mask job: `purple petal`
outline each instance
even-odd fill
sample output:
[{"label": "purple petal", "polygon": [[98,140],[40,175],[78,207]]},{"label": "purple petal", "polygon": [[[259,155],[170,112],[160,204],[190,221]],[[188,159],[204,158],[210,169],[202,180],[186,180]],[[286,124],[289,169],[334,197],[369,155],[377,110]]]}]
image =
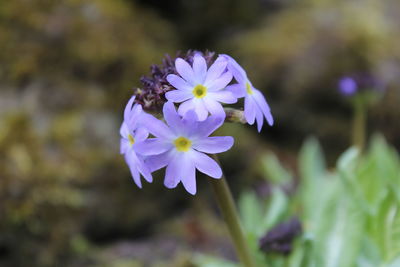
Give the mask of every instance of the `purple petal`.
[{"label": "purple petal", "polygon": [[174,74],[171,74],[167,76],[167,81],[174,87],[179,90],[187,91],[191,91],[193,86],[192,86],[189,84],[184,80],[180,77]]},{"label": "purple petal", "polygon": [[135,98],[135,96],[132,96],[128,102],[124,110],[124,120],[128,120],[129,119],[129,115],[132,109],[132,106],[134,102]]},{"label": "purple petal", "polygon": [[139,171],[148,182],[152,182],[152,176],[148,168],[145,164],[142,158],[138,157],[137,166],[138,171]]},{"label": "purple petal", "polygon": [[120,135],[125,138],[128,138],[128,136],[130,133],[129,129],[125,121],[121,124],[120,131]]},{"label": "purple petal", "polygon": [[245,96],[246,94],[246,92],[245,85],[241,84],[237,83],[239,84],[228,85],[226,88],[227,91],[231,91],[234,95],[237,98],[241,98]]},{"label": "purple petal", "polygon": [[230,72],[226,72],[223,74],[218,78],[211,82],[205,83],[205,85],[208,89],[210,91],[216,91],[224,89],[230,82],[232,79],[232,75]]},{"label": "purple petal", "polygon": [[153,172],[166,166],[167,166],[168,163],[170,159],[170,153],[168,152],[167,152],[157,155],[150,156],[146,158],[145,163],[148,167],[151,172]]},{"label": "purple petal", "polygon": [[256,113],[256,111],[257,105],[250,95],[247,95],[245,98],[244,109],[244,113],[246,120],[250,125],[254,124]]},{"label": "purple petal", "polygon": [[120,143],[120,154],[125,154],[128,150],[130,148],[129,145],[129,141],[127,139],[123,138],[121,138]]},{"label": "purple petal", "polygon": [[248,79],[245,71],[233,58],[227,55],[221,55],[224,57],[228,60],[228,69],[233,75],[237,82],[240,83],[245,84]]},{"label": "purple petal", "polygon": [[208,112],[204,103],[203,99],[193,99],[194,109],[198,117],[199,122],[200,121],[204,121],[207,117],[208,116]]},{"label": "purple petal", "polygon": [[193,63],[193,69],[195,77],[196,83],[201,84],[203,84],[204,83],[207,71],[207,65],[205,60],[204,57],[199,54],[197,54],[194,56]]},{"label": "purple petal", "polygon": [[182,116],[183,116],[190,110],[195,110],[194,99],[190,99],[180,104],[178,108],[178,114]]},{"label": "purple petal", "polygon": [[211,83],[215,80],[220,77],[222,73],[226,70],[227,65],[227,61],[222,57],[218,57],[214,63],[212,64],[208,70],[204,84],[209,84]]},{"label": "purple petal", "polygon": [[274,122],[270,109],[270,108],[263,95],[260,91],[254,88],[253,89],[253,97],[256,102],[258,106],[261,110],[266,118],[269,125],[272,126]]},{"label": "purple petal", "polygon": [[213,115],[219,116],[225,118],[226,115],[224,110],[221,104],[211,98],[207,97],[208,98],[204,98],[204,104],[208,111]]},{"label": "purple petal", "polygon": [[129,116],[131,121],[132,117],[133,118],[136,120],[140,115],[140,112],[141,114],[143,110],[141,105],[139,104],[134,104]]},{"label": "purple petal", "polygon": [[205,121],[199,122],[198,129],[196,133],[197,136],[202,137],[207,137],[222,125],[224,121],[224,117],[217,116],[213,115],[210,115]]},{"label": "purple petal", "polygon": [[128,132],[132,132],[136,129],[137,125],[140,121],[142,113],[142,109],[141,105],[137,104],[133,105],[133,108],[131,109],[134,97],[132,97],[126,107],[124,113],[124,123],[125,123],[128,130]]},{"label": "purple petal", "polygon": [[163,153],[169,150],[173,147],[173,143],[167,142],[163,139],[157,138],[152,138],[144,141],[140,143],[135,143],[134,146],[135,151],[140,154],[145,156],[156,155]]},{"label": "purple petal", "polygon": [[193,143],[193,148],[199,151],[210,154],[219,153],[224,152],[230,149],[233,145],[234,141],[233,137],[227,136],[219,136],[215,137],[209,137],[202,139],[198,140],[194,145]]},{"label": "purple petal", "polygon": [[264,120],[264,118],[263,114],[261,110],[256,110],[256,116],[257,128],[258,132],[260,132],[262,128]]},{"label": "purple petal", "polygon": [[145,128],[152,134],[157,137],[164,138],[172,138],[173,134],[171,130],[167,127],[167,125],[153,116],[149,114],[143,114],[142,118],[142,123]]},{"label": "purple petal", "polygon": [[198,118],[194,110],[188,110],[190,111],[186,112],[184,116],[182,121],[184,125],[184,131],[182,131],[182,134],[186,134],[188,136],[195,136],[198,130]]},{"label": "purple petal", "polygon": [[127,118],[124,119],[125,123],[126,123],[128,128],[129,128],[130,132],[132,132],[136,129],[138,124],[141,122],[142,114],[142,106],[139,104],[134,104],[133,107],[130,112],[128,112]]},{"label": "purple petal", "polygon": [[222,91],[213,92],[209,92],[208,94],[210,97],[211,98],[219,102],[230,104],[236,103],[237,101],[237,99],[232,92],[226,90],[222,90]]},{"label": "purple petal", "polygon": [[195,78],[193,70],[189,63],[184,60],[181,58],[177,58],[175,61],[175,66],[177,71],[184,80],[185,80],[192,85],[195,85]]},{"label": "purple petal", "polygon": [[221,178],[222,176],[222,171],[219,165],[211,158],[203,153],[195,151],[191,152],[192,160],[193,160],[196,168],[201,172],[211,177],[216,178]]},{"label": "purple petal", "polygon": [[137,168],[137,158],[134,152],[132,150],[130,153],[126,153],[125,156],[125,160],[129,168],[134,181],[139,188],[142,188],[142,182],[141,184],[140,174]]},{"label": "purple petal", "polygon": [[179,182],[179,172],[182,165],[179,155],[180,154],[176,154],[169,158],[170,159],[167,166],[165,176],[164,185],[168,188],[175,188]]},{"label": "purple petal", "polygon": [[194,122],[195,124],[198,120],[198,118],[194,110],[189,110],[188,113],[187,111],[183,117],[183,123],[184,123],[186,128],[189,128],[194,127]]},{"label": "purple petal", "polygon": [[174,90],[167,92],[165,95],[168,101],[177,102],[177,103],[185,101],[189,99],[193,98],[193,93],[189,91],[177,90]]},{"label": "purple petal", "polygon": [[176,133],[180,131],[183,127],[182,119],[181,118],[176,111],[174,104],[172,102],[168,102],[164,104],[163,109],[164,118],[172,131]]},{"label": "purple petal", "polygon": [[197,194],[196,193],[196,175],[195,177],[196,170],[193,161],[187,156],[189,155],[184,155],[184,160],[180,163],[181,168],[180,169],[179,178],[187,192],[188,192],[193,195]]},{"label": "purple petal", "polygon": [[149,134],[147,130],[143,127],[139,128],[137,128],[134,135],[135,142],[141,142],[145,140],[148,136]]}]

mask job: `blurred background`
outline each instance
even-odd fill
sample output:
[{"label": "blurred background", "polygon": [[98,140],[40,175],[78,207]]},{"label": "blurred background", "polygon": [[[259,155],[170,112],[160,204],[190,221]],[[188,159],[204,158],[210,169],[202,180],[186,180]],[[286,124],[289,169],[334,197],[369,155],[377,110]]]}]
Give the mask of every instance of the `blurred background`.
[{"label": "blurred background", "polygon": [[234,148],[220,157],[235,197],[245,189],[267,190],[263,180],[262,161],[267,151],[274,151],[285,164],[295,170],[298,150],[305,138],[312,135],[320,140],[328,161],[331,166],[340,153],[350,145],[351,103],[337,91],[337,83],[342,76],[365,72],[384,87],[379,100],[368,109],[368,133],[382,132],[390,144],[400,149],[400,44],[400,2],[396,0],[233,0],[149,1],[141,0],[15,0],[0,2],[0,266],[189,266],[193,251],[210,252],[230,258],[235,256],[206,178],[198,175],[198,193],[194,198],[181,188],[170,190],[163,187],[161,173],[152,184],[145,183],[142,191],[136,187],[119,151],[119,129],[125,104],[136,87],[140,87],[139,77],[148,73],[151,64],[160,64],[165,54],[173,55],[188,49],[209,50],[231,55],[246,69],[254,85],[264,92],[275,119],[274,127],[265,127],[260,135],[254,126],[226,125],[219,133],[234,136],[236,141]]}]

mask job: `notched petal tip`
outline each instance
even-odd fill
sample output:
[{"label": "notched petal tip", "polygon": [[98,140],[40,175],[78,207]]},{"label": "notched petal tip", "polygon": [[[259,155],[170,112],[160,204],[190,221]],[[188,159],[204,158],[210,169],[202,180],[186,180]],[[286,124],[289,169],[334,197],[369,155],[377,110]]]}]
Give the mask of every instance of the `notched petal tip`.
[{"label": "notched petal tip", "polygon": [[176,188],[176,187],[178,183],[173,182],[175,181],[169,180],[164,180],[164,186],[168,188],[169,189],[171,189]]},{"label": "notched petal tip", "polygon": [[196,187],[194,190],[190,190],[189,192],[189,190],[185,188],[187,192],[194,196],[194,194],[195,196],[197,192]]}]

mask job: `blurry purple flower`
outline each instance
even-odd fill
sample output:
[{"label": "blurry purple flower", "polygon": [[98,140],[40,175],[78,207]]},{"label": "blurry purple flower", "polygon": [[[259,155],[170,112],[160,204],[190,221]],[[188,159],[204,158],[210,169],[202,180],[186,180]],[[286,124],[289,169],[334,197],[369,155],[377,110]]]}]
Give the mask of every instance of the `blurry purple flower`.
[{"label": "blurry purple flower", "polygon": [[227,55],[222,55],[228,62],[227,66],[229,71],[232,72],[233,76],[238,83],[228,86],[227,90],[232,92],[237,98],[245,97],[244,110],[244,114],[247,122],[251,125],[256,121],[258,130],[260,132],[263,125],[264,117],[265,117],[269,125],[272,126],[274,121],[269,106],[261,92],[255,88],[253,86],[249,80],[246,73],[242,67],[231,57]]},{"label": "blurry purple flower", "polygon": [[224,118],[213,115],[202,121],[198,121],[196,114],[193,110],[187,111],[183,117],[178,114],[172,102],[167,102],[163,108],[164,117],[168,126],[161,121],[150,115],[146,115],[144,123],[149,132],[156,137],[147,140],[138,145],[137,150],[143,154],[149,156],[146,160],[146,164],[150,169],[151,172],[167,166],[164,183],[167,188],[175,188],[180,181],[188,192],[194,195],[196,192],[196,179],[195,175],[196,169],[209,176],[215,178],[220,178],[222,175],[222,171],[219,165],[205,153],[211,154],[224,152],[228,150],[232,147],[234,141],[232,137],[228,136],[209,137],[209,135],[222,125]]},{"label": "blurry purple flower", "polygon": [[173,74],[168,75],[167,79],[170,84],[178,90],[168,91],[165,95],[168,101],[179,103],[183,102],[178,109],[178,113],[183,116],[188,110],[194,110],[200,121],[206,120],[209,111],[211,114],[225,117],[225,113],[220,102],[230,104],[235,103],[237,100],[231,92],[223,89],[229,84],[232,79],[232,74],[226,70],[227,63],[224,59],[220,57],[212,64],[208,70],[205,58],[200,54],[195,54],[193,60],[192,66],[186,61],[181,58],[176,58],[175,63],[176,71],[180,76]]},{"label": "blurry purple flower", "polygon": [[124,120],[121,126],[120,131],[121,138],[120,143],[120,153],[124,155],[126,163],[127,163],[130,169],[131,174],[135,182],[140,189],[142,186],[140,176],[141,173],[148,182],[152,182],[152,177],[150,172],[143,160],[143,156],[136,153],[136,146],[140,145],[148,136],[148,131],[144,128],[140,126],[141,117],[145,114],[143,113],[141,105],[137,104],[133,105],[135,99],[134,95],[129,101],[124,111]]},{"label": "blurry purple flower", "polygon": [[339,82],[339,89],[340,93],[346,96],[350,96],[355,94],[357,91],[357,84],[355,80],[353,78],[349,77],[343,77]]},{"label": "blurry purple flower", "polygon": [[367,72],[358,72],[351,75],[345,76],[340,79],[338,83],[338,88],[340,93],[346,96],[352,96],[358,93],[369,92],[384,93],[386,88],[384,82],[372,74]]}]

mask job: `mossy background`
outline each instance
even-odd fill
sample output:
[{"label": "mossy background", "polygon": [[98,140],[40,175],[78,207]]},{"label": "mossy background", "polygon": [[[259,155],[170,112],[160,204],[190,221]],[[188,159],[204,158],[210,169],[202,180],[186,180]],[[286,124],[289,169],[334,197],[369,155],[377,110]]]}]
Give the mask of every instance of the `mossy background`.
[{"label": "mossy background", "polygon": [[232,55],[244,66],[253,82],[265,95],[270,104],[276,123],[273,127],[265,127],[260,135],[253,126],[226,125],[219,133],[235,136],[235,147],[223,155],[221,161],[235,195],[250,187],[263,190],[261,160],[267,151],[275,151],[286,165],[296,169],[295,159],[300,145],[307,136],[313,135],[320,139],[330,165],[350,143],[351,105],[337,91],[337,81],[343,75],[356,72],[368,72],[383,83],[386,91],[369,110],[368,133],[382,131],[389,143],[400,149],[400,44],[400,3],[396,0],[304,0],[300,1],[274,0],[194,0],[190,1],[98,0],[13,0],[0,2],[0,266],[188,266],[194,251],[215,252],[232,259],[234,254],[205,177],[198,176],[199,192],[194,198],[181,189],[169,190],[162,186],[162,174],[141,190],[136,187],[119,152],[119,130],[124,106],[135,87],[140,86],[139,78],[148,73],[150,65],[160,63],[164,54],[188,49],[211,50]]}]

